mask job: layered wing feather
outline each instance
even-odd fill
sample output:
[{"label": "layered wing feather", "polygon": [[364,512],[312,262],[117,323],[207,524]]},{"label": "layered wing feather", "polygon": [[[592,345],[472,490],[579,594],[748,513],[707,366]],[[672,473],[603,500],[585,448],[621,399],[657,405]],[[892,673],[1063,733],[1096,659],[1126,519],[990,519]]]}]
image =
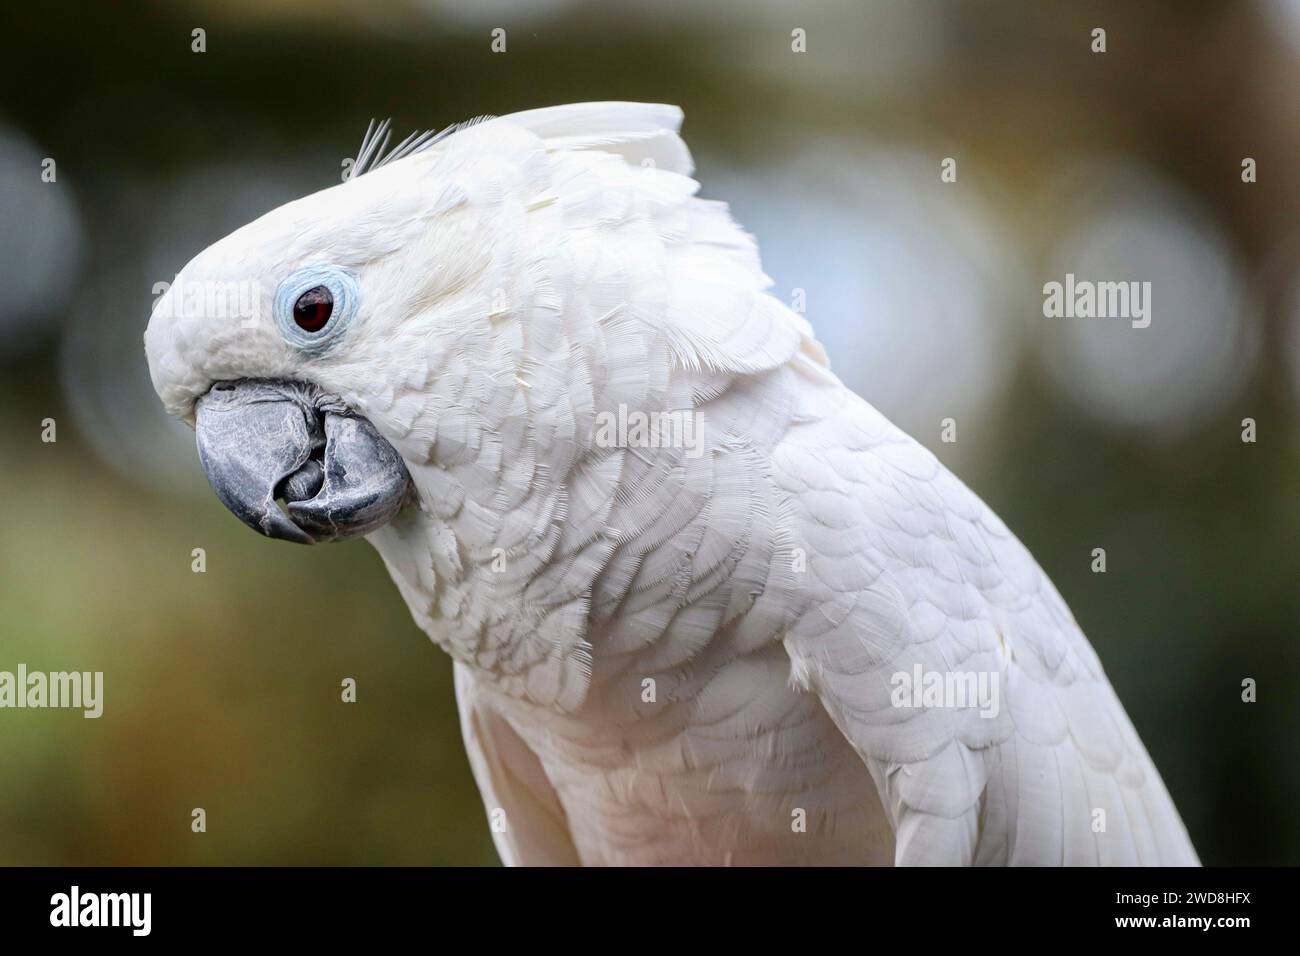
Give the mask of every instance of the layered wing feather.
[{"label": "layered wing feather", "polygon": [[[776,479],[793,503],[798,535],[808,549],[802,592],[808,605],[784,639],[797,683],[818,695],[827,711],[869,768],[895,832],[898,864],[1195,865],[1196,856],[1165,788],[1079,627],[1041,569],[992,511],[925,450],[863,401],[846,396],[838,411],[792,428],[772,454]],[[917,675],[997,688],[980,700],[937,696],[923,704],[898,689],[912,686]]]},{"label": "layered wing feather", "polygon": [[571,837],[565,813],[541,763],[501,713],[494,708],[466,664],[455,663],[455,684],[462,734],[473,774],[488,813],[494,842],[505,866],[572,866],[580,863]]}]

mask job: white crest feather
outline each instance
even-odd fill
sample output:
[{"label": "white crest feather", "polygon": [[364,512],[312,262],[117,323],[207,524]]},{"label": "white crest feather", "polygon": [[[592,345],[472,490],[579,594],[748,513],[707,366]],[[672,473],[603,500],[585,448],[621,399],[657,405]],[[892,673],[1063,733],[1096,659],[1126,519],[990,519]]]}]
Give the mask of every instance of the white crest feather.
[{"label": "white crest feather", "polygon": [[391,138],[391,119],[385,119],[381,121],[371,120],[365,133],[354,164],[347,178],[351,179],[396,161],[426,150],[456,132],[493,118],[485,115],[448,126],[440,131],[428,130],[413,132],[390,150],[388,146]]}]

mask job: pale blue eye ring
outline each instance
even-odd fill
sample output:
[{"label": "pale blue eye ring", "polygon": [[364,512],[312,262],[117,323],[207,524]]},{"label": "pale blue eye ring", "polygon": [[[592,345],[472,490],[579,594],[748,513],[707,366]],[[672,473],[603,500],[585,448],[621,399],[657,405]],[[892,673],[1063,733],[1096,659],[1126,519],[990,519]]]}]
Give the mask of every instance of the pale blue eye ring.
[{"label": "pale blue eye ring", "polygon": [[[328,266],[310,266],[296,271],[282,281],[276,292],[273,309],[275,323],[283,338],[293,346],[312,355],[319,355],[329,350],[339,340],[354,318],[359,303],[359,292],[356,278],[345,270]],[[333,301],[332,310],[327,322],[316,331],[307,331],[299,327],[294,316],[295,304],[303,294],[318,287],[325,287]]]}]

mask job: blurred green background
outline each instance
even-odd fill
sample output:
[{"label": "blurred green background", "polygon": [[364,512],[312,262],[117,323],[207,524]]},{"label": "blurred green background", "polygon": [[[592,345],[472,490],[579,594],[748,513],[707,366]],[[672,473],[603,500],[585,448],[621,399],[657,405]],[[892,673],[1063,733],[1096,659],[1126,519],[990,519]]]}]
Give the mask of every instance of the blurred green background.
[{"label": "blurred green background", "polygon": [[[1299,649],[1300,188],[1300,0],[1272,2],[636,2],[217,1],[25,5],[0,33],[0,518],[0,669],[103,670],[106,708],[98,721],[71,711],[0,710],[0,864],[487,864],[497,862],[460,742],[447,658],[416,629],[375,553],[363,543],[308,549],[270,543],[246,531],[206,489],[187,429],[165,420],[150,387],[140,339],[156,293],[202,247],[277,204],[337,182],[370,117],[391,115],[399,131],[574,100],[637,99],[681,104],[706,197],[726,199],[759,240],[778,295],[800,295],[841,377],[937,453],[992,505],[1045,566],[1089,635],[1208,863],[1300,863]],[[1065,277],[1152,281],[1153,324],[1043,318],[1042,285]],[[1258,703],[1240,702],[1244,677],[1259,681]],[[343,678],[357,679],[358,703],[340,702]],[[1089,570],[1094,547],[1107,549],[1107,574]],[[207,833],[190,832],[193,807],[207,810]],[[939,441],[944,417],[957,421],[958,442]],[[42,419],[57,419],[57,443],[41,442]],[[1257,160],[1258,182],[1242,183],[1242,158]],[[957,160],[957,183],[939,181],[945,157]],[[1107,30],[1107,52],[1091,52],[1093,27]],[[207,572],[191,572],[194,547],[207,549]],[[1258,442],[1240,441],[1245,417],[1257,421]],[[506,53],[491,52],[492,29],[506,30]],[[193,28],[206,30],[206,53],[191,52]],[[806,30],[807,53],[791,51],[793,29]],[[56,160],[56,182],[40,180],[45,157]]]}]

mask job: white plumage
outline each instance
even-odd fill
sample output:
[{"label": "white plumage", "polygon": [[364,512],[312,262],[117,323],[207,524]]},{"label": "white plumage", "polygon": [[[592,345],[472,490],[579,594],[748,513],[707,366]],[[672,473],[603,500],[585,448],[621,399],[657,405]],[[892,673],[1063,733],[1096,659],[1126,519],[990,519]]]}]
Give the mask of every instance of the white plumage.
[{"label": "white plumage", "polygon": [[[754,241],[732,221],[724,204],[698,199],[676,107],[596,102],[538,110],[479,123],[345,184],[285,206],[204,251],[182,274],[189,282],[258,279],[270,293],[290,270],[319,261],[351,270],[361,287],[357,320],[340,347],[313,358],[297,353],[268,322],[250,330],[215,315],[156,315],[145,338],[155,385],[170,411],[184,418],[216,380],[287,377],[314,383],[366,416],[404,458],[419,498],[371,537],[421,629],[454,657],[463,736],[507,863],[1195,864],[1197,858],[1159,777],[1072,615],[1033,559],[991,511],[929,453],[837,381],[808,324],[768,293]],[[985,674],[999,681],[1001,707],[989,718],[975,704],[895,707],[896,674]],[[699,446],[597,442],[601,419],[620,411],[693,415]]]}]

